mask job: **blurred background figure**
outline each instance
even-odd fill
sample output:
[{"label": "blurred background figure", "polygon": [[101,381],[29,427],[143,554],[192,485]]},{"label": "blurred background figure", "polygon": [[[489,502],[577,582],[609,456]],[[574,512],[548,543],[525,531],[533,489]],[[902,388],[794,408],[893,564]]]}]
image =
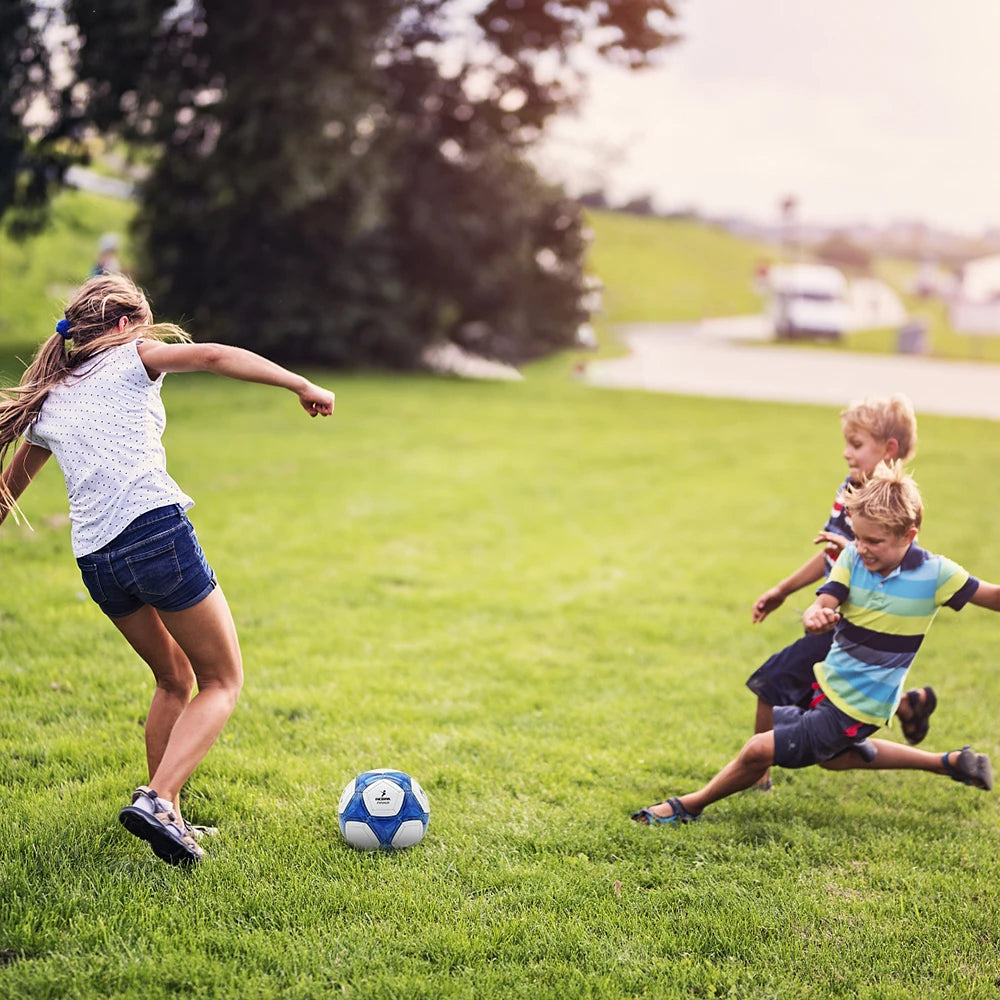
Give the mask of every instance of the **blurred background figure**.
[{"label": "blurred background figure", "polygon": [[103,274],[119,274],[121,270],[118,254],[120,243],[119,235],[109,231],[101,236],[98,243],[98,255],[95,263],[90,273],[91,277]]}]

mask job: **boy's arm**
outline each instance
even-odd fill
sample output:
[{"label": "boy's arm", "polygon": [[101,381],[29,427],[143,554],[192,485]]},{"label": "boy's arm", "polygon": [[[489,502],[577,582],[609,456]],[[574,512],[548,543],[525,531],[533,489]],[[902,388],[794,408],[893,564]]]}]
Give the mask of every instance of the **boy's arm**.
[{"label": "boy's arm", "polygon": [[839,620],[841,616],[837,610],[840,602],[832,594],[819,594],[813,603],[803,614],[802,622],[805,629],[812,634],[818,634],[831,631]]},{"label": "boy's arm", "polygon": [[0,525],[4,521],[26,488],[51,455],[49,450],[24,441],[0,476]]},{"label": "boy's arm", "polygon": [[758,623],[766,618],[768,614],[779,607],[789,595],[823,578],[825,574],[825,557],[822,551],[813,556],[796,571],[784,580],[760,595],[752,607],[752,622]]},{"label": "boy's arm", "polygon": [[163,343],[152,341],[141,341],[138,346],[139,355],[151,378],[156,378],[160,373],[206,371],[236,379],[281,387],[296,393],[304,409],[312,416],[320,415],[329,416],[333,411],[335,399],[334,394],[315,385],[306,379],[255,353],[238,347],[217,344]]},{"label": "boy's arm", "polygon": [[977,590],[969,600],[969,603],[994,611],[1000,611],[1000,586],[984,581],[980,581]]}]

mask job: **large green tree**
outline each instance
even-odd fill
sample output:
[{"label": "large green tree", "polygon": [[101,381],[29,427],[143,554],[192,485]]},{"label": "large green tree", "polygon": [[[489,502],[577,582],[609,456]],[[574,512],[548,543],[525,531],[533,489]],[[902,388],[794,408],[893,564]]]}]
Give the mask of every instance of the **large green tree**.
[{"label": "large green tree", "polygon": [[59,30],[58,10],[51,5],[25,0],[0,0],[0,217],[4,217],[8,230],[16,237],[24,237],[38,231],[47,223],[50,195],[59,185],[69,164],[84,157],[83,149],[71,140],[76,127],[67,102],[67,90],[57,85],[50,45]]},{"label": "large green tree", "polygon": [[143,279],[159,312],[188,321],[197,335],[256,347],[279,359],[337,364],[413,365],[428,342],[446,338],[493,356],[517,362],[569,344],[582,318],[584,241],[581,211],[559,188],[543,182],[525,155],[551,115],[573,103],[582,79],[572,68],[583,51],[638,67],[671,38],[667,0],[346,0],[321,4],[314,0],[65,0],[65,19],[76,32],[69,59],[75,77],[58,106],[60,119],[78,129],[88,124],[154,151],[152,171],[143,185],[136,227]]}]

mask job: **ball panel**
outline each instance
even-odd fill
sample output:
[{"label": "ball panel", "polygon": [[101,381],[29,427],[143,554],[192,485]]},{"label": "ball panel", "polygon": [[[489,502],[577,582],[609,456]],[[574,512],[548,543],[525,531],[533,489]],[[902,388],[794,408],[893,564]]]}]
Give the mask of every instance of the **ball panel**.
[{"label": "ball panel", "polygon": [[410,778],[411,789],[417,800],[421,808],[424,812],[429,814],[429,800],[425,792],[422,787],[416,779]]},{"label": "ball panel", "polygon": [[362,793],[362,797],[369,814],[375,817],[385,817],[396,816],[403,804],[406,794],[404,788],[396,781],[388,777],[381,776],[366,785]]},{"label": "ball panel", "polygon": [[425,823],[419,819],[403,820],[391,840],[391,848],[396,849],[403,849],[413,846],[423,838],[426,828]]},{"label": "ball panel", "polygon": [[343,813],[355,791],[357,779],[353,777],[345,787],[340,797],[338,805],[338,814]]},{"label": "ball panel", "polygon": [[346,820],[343,824],[343,833],[346,840],[351,846],[363,850],[371,850],[379,848],[381,845],[378,837],[367,823],[354,820]]}]

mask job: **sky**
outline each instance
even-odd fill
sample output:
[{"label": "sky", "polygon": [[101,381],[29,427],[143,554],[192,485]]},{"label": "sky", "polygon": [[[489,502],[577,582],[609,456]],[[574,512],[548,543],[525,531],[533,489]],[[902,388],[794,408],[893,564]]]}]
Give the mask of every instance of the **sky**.
[{"label": "sky", "polygon": [[974,235],[1000,224],[1000,59],[1000,0],[822,0],[677,0],[679,43],[663,50],[657,67],[634,73],[604,65],[590,68],[587,95],[577,116],[559,116],[541,152],[542,169],[577,193],[600,186],[616,200],[649,193],[660,210],[695,209],[708,216],[737,215],[761,222],[778,222],[781,199],[794,195],[800,221],[841,225],[916,220]]}]

